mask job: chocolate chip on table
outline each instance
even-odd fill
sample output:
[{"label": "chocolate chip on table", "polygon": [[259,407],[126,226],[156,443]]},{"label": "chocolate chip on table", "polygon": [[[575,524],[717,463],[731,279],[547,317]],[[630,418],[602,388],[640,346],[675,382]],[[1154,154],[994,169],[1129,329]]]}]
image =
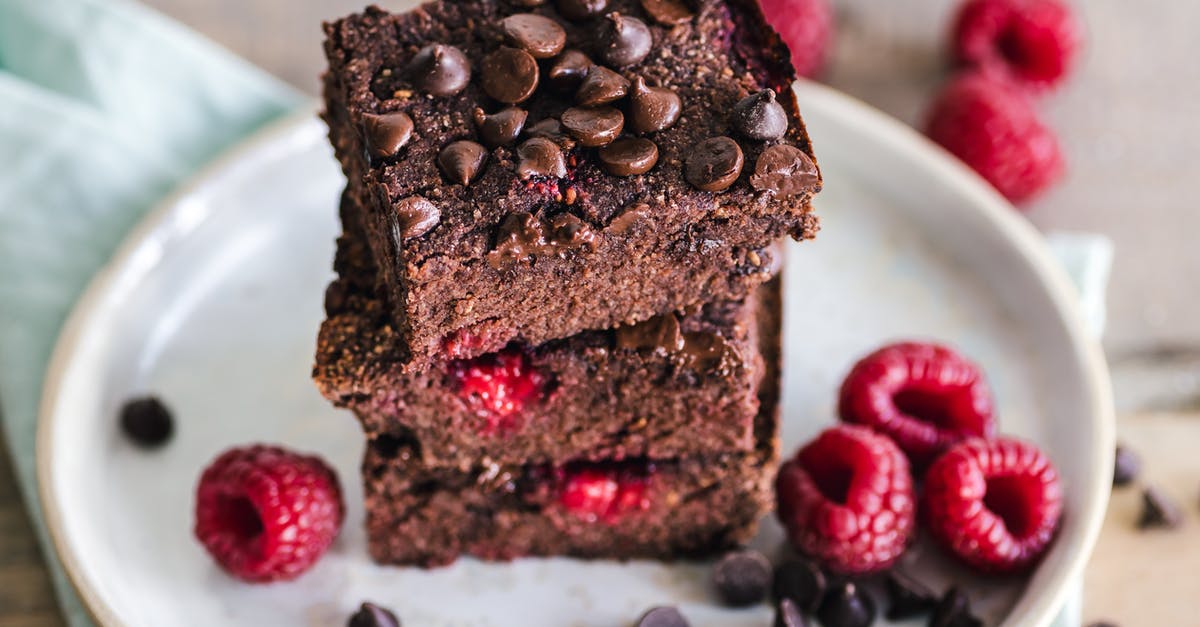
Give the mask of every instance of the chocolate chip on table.
[{"label": "chocolate chip on table", "polygon": [[803,612],[811,614],[816,612],[824,597],[827,586],[827,579],[817,564],[807,559],[794,559],[782,564],[775,570],[772,590],[775,600],[792,599]]},{"label": "chocolate chip on table", "polygon": [[928,613],[938,604],[938,598],[935,593],[923,584],[900,572],[894,571],[888,575],[886,585],[889,601],[889,605],[886,616],[891,621],[903,620]]},{"label": "chocolate chip on table", "polygon": [[521,144],[517,151],[518,160],[517,169],[518,176],[523,180],[536,176],[562,178],[567,175],[565,160],[562,150],[554,141],[541,137],[534,137]]},{"label": "chocolate chip on table", "polygon": [[935,609],[929,623],[929,627],[983,627],[983,621],[971,614],[968,597],[958,587],[952,587],[945,593]]},{"label": "chocolate chip on table", "polygon": [[453,46],[438,44],[432,44],[421,49],[408,65],[406,73],[415,87],[433,96],[442,97],[454,95],[466,87],[470,80],[471,73],[470,62],[461,50]]},{"label": "chocolate chip on table", "polygon": [[421,196],[410,196],[399,201],[396,205],[396,234],[401,241],[419,237],[427,233],[435,227],[440,221],[440,211],[432,202]]},{"label": "chocolate chip on table", "polygon": [[641,0],[642,9],[655,21],[663,25],[672,26],[689,20],[695,15],[685,0]]},{"label": "chocolate chip on table", "polygon": [[174,432],[174,421],[171,412],[160,399],[151,396],[130,400],[123,405],[120,411],[119,419],[122,430],[131,441],[143,448],[155,448],[163,445],[170,440]]},{"label": "chocolate chip on table", "polygon": [[1099,621],[1095,622],[1089,623],[1087,627],[1118,627],[1116,624],[1108,621]]},{"label": "chocolate chip on table", "polygon": [[483,59],[481,70],[481,82],[484,89],[493,99],[509,104],[517,104],[529,98],[537,88],[539,77],[539,70],[536,60],[526,51],[506,46],[502,46]]},{"label": "chocolate chip on table", "polygon": [[566,41],[566,31],[555,21],[542,15],[523,13],[509,16],[501,20],[501,29],[508,44],[525,51],[535,58],[542,59],[552,58],[563,51]]},{"label": "chocolate chip on table", "polygon": [[644,138],[632,138],[626,137],[615,141],[599,149],[598,156],[602,166],[608,173],[617,176],[627,176],[644,174],[653,168],[657,163],[659,156],[657,145],[653,142]]},{"label": "chocolate chip on table", "polygon": [[739,145],[733,139],[721,136],[707,139],[695,145],[687,159],[685,166],[685,178],[695,187],[703,191],[722,191],[729,188],[739,177],[744,165],[744,157]]},{"label": "chocolate chip on table", "polygon": [[624,97],[628,92],[630,85],[629,80],[614,71],[599,65],[592,65],[587,70],[576,93],[576,102],[583,106],[592,106],[611,103]]},{"label": "chocolate chip on table", "polygon": [[766,148],[757,160],[754,173],[750,177],[750,184],[755,190],[772,192],[777,198],[786,198],[814,191],[819,183],[819,175],[816,165],[808,155],[798,148],[785,144],[776,144]]},{"label": "chocolate chip on table", "polygon": [[477,177],[482,170],[488,154],[487,148],[475,142],[467,140],[460,140],[452,143],[443,148],[438,157],[438,163],[446,177],[453,183],[468,185]]},{"label": "chocolate chip on table", "polygon": [[560,118],[561,125],[582,145],[588,147],[597,147],[609,144],[619,136],[624,126],[624,116],[620,111],[612,107],[573,107],[565,111]]},{"label": "chocolate chip on table", "polygon": [[775,140],[783,137],[787,131],[789,122],[786,110],[777,101],[776,93],[769,88],[740,100],[733,109],[732,121],[736,129],[745,136],[751,139],[763,141]]},{"label": "chocolate chip on table", "polygon": [[393,612],[385,608],[370,602],[364,602],[356,613],[352,615],[348,623],[348,627],[400,627],[400,622]]},{"label": "chocolate chip on table", "polygon": [[632,131],[641,134],[657,132],[668,128],[679,119],[682,109],[682,101],[674,91],[667,88],[648,86],[643,78],[639,76],[633,80],[629,93],[629,124]]},{"label": "chocolate chip on table", "polygon": [[876,610],[873,600],[856,584],[852,582],[844,582],[827,593],[817,612],[817,617],[823,627],[869,627],[873,623],[876,616]]},{"label": "chocolate chip on table", "polygon": [[808,627],[809,623],[806,617],[795,603],[791,599],[785,598],[777,602],[773,627]]},{"label": "chocolate chip on table", "polygon": [[606,10],[608,4],[607,0],[557,0],[556,5],[560,13],[567,18],[571,20],[580,20],[600,15]]},{"label": "chocolate chip on table", "polygon": [[480,137],[485,145],[492,147],[508,145],[515,141],[524,128],[528,115],[526,111],[516,107],[507,107],[493,114],[486,114],[482,108],[475,108],[473,115]]},{"label": "chocolate chip on table", "polygon": [[748,549],[729,552],[717,561],[713,568],[712,579],[715,588],[722,600],[729,606],[740,607],[756,604],[766,598],[771,586],[773,571],[770,561],[760,552]]},{"label": "chocolate chip on table", "polygon": [[1142,496],[1142,510],[1137,524],[1139,528],[1144,530],[1157,528],[1170,529],[1178,527],[1182,522],[1182,513],[1178,506],[1163,493],[1154,487],[1146,487]]},{"label": "chocolate chip on table", "polygon": [[387,158],[396,155],[410,140],[413,134],[414,124],[410,116],[402,111],[382,114],[364,114],[362,120],[367,150],[373,158]]},{"label": "chocolate chip on table", "polygon": [[1116,446],[1115,455],[1113,485],[1118,487],[1127,485],[1133,482],[1139,473],[1141,468],[1141,461],[1140,457],[1137,453],[1125,446],[1120,444]]},{"label": "chocolate chip on table", "polygon": [[599,32],[597,41],[600,57],[604,63],[616,67],[625,67],[641,62],[650,53],[653,43],[653,38],[649,27],[639,19],[613,12],[606,15]]},{"label": "chocolate chip on table", "polygon": [[547,75],[551,85],[557,89],[564,90],[570,90],[577,89],[582,82],[593,62],[585,53],[576,49],[568,49],[563,52],[554,60],[549,69]]},{"label": "chocolate chip on table", "polygon": [[656,607],[649,610],[641,616],[636,624],[637,627],[688,627],[689,623],[675,607]]}]

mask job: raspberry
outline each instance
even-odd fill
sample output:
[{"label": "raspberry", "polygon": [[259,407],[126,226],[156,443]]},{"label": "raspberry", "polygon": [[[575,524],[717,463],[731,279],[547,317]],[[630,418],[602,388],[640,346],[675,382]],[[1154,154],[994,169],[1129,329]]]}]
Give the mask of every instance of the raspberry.
[{"label": "raspberry", "polygon": [[833,12],[828,0],[760,0],[761,7],[770,24],[778,31],[792,53],[792,62],[798,75],[811,78],[819,75],[826,63],[834,32]]},{"label": "raspberry", "polygon": [[1010,573],[1026,569],[1046,550],[1056,530],[1061,516],[1062,500],[1058,475],[1048,458],[1034,445],[1016,439],[1002,438],[989,441],[973,437],[952,447],[930,467],[924,482],[924,517],[933,537],[973,568],[986,573]]},{"label": "raspberry", "polygon": [[1059,0],[972,0],[963,4],[954,22],[952,41],[953,55],[960,63],[990,73],[994,73],[1036,90],[1041,90],[1054,86],[1063,80],[1072,67],[1082,40],[1082,30],[1071,9]]},{"label": "raspberry", "polygon": [[968,73],[958,77],[945,86],[932,105],[927,118],[927,135],[972,168],[1012,202],[1017,203],[1028,201],[1060,178],[1065,168],[1062,154],[1056,137],[1040,120],[1027,99],[1008,83],[990,78],[978,73]]},{"label": "raspberry", "polygon": [[344,508],[339,483],[334,471],[316,457],[299,455],[274,446],[255,445],[228,450],[211,463],[202,474],[197,490],[194,534],[212,556],[230,575],[246,581],[258,583],[294,579],[312,566],[334,541],[344,518]]},{"label": "raspberry", "polygon": [[990,437],[994,432],[992,396],[979,368],[949,348],[935,344],[904,342],[886,346],[863,358],[854,366],[841,387],[838,411],[843,421],[868,426],[888,436],[907,453],[915,466],[924,467],[949,445],[972,436]]},{"label": "raspberry", "polygon": [[776,481],[778,514],[794,547],[836,572],[853,575],[872,573],[888,568],[904,552],[914,533],[914,489],[908,462],[901,450],[887,438],[865,427],[854,425],[840,425],[825,431],[782,466]]},{"label": "raspberry", "polygon": [[500,352],[473,359],[452,362],[450,370],[458,395],[466,401],[484,422],[482,431],[486,433],[505,432],[518,428],[518,415],[529,402],[541,400],[546,392],[547,377],[532,366],[528,355],[517,349],[506,349]]},{"label": "raspberry", "polygon": [[593,522],[599,520],[614,522],[627,513],[647,509],[650,504],[648,492],[650,475],[654,472],[652,467],[624,467],[601,467],[594,465],[585,465],[563,471],[559,500],[564,508],[583,519]]}]

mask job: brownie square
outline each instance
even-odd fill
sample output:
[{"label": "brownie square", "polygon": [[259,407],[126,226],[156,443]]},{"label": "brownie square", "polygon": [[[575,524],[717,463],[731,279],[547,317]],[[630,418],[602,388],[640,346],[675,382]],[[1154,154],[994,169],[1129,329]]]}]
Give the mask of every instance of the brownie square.
[{"label": "brownie square", "polygon": [[498,0],[433,1],[404,15],[373,8],[326,25],[325,119],[352,196],[364,207],[367,240],[387,291],[396,339],[396,364],[412,373],[434,362],[475,357],[517,342],[533,346],[586,331],[632,324],[709,301],[739,301],[773,275],[774,256],[769,247],[781,237],[808,238],[819,228],[809,202],[822,183],[790,83],[795,79],[787,51],[752,0],[702,0],[664,11],[660,2],[609,0],[600,14],[558,10],[589,4],[547,2],[533,8]]}]

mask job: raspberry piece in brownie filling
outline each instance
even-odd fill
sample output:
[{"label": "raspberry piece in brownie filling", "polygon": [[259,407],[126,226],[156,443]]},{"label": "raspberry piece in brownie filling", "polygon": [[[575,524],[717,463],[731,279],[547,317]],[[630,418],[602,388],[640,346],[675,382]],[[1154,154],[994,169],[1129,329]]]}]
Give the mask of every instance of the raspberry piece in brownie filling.
[{"label": "raspberry piece in brownie filling", "polygon": [[529,356],[519,348],[508,348],[503,351],[473,359],[452,362],[449,370],[459,396],[472,406],[483,421],[481,429],[483,433],[508,432],[521,428],[519,417],[522,410],[529,403],[542,400],[546,394],[549,378],[532,366]]},{"label": "raspberry piece in brownie filling", "polygon": [[648,488],[653,469],[649,464],[623,463],[618,465],[589,464],[565,468],[562,472],[559,499],[561,505],[570,512],[588,521],[615,522],[626,514],[648,508],[650,504]]}]

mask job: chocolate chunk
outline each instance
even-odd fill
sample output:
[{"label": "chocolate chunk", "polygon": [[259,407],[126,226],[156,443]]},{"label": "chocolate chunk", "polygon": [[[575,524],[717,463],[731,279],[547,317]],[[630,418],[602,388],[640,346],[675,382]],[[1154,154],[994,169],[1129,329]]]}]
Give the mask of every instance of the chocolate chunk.
[{"label": "chocolate chunk", "polygon": [[983,622],[971,614],[968,597],[957,587],[952,587],[947,591],[938,604],[929,623],[929,627],[983,627]]},{"label": "chocolate chunk", "polygon": [[440,222],[440,211],[432,202],[421,196],[410,196],[396,202],[396,233],[401,241],[422,236],[434,228]]},{"label": "chocolate chunk", "polygon": [[607,7],[607,0],[558,0],[556,5],[560,13],[567,18],[573,20],[580,20],[599,15],[603,13]]},{"label": "chocolate chunk", "polygon": [[536,60],[526,51],[504,46],[489,54],[482,62],[481,75],[481,82],[484,89],[490,96],[501,102],[512,104],[519,103],[529,98],[535,92],[539,78],[539,70]]},{"label": "chocolate chunk", "polygon": [[846,582],[828,592],[817,613],[817,617],[823,627],[869,627],[874,621],[876,614],[876,609],[873,600],[853,582]]},{"label": "chocolate chunk", "polygon": [[593,250],[597,247],[596,235],[586,223],[576,216],[568,213],[563,213],[550,220],[548,242],[559,251],[576,249],[585,247]]},{"label": "chocolate chunk", "polygon": [[604,146],[614,141],[620,134],[624,126],[624,115],[618,110],[611,107],[573,107],[565,111],[562,115],[560,121],[563,127],[582,145],[588,147]]},{"label": "chocolate chunk", "polygon": [[655,143],[647,139],[626,137],[615,141],[601,148],[597,153],[602,166],[608,173],[617,176],[627,176],[644,174],[654,167],[658,160],[659,152]]},{"label": "chocolate chunk", "polygon": [[631,83],[623,76],[607,68],[597,65],[592,65],[588,69],[576,93],[576,100],[579,105],[586,106],[592,106],[610,103],[623,98],[628,92]]},{"label": "chocolate chunk", "polygon": [[1133,482],[1139,473],[1141,468],[1141,460],[1139,455],[1130,449],[1123,445],[1117,445],[1115,453],[1113,486],[1124,486]]},{"label": "chocolate chunk", "polygon": [[363,124],[365,139],[368,151],[373,158],[385,158],[394,156],[409,142],[413,134],[414,124],[410,116],[402,111],[383,114],[363,114]]},{"label": "chocolate chunk", "polygon": [[616,67],[624,67],[641,62],[650,53],[653,43],[653,38],[649,27],[639,19],[613,12],[607,15],[598,33],[598,46],[600,57],[606,64]]},{"label": "chocolate chunk", "polygon": [[562,52],[566,42],[566,34],[562,26],[550,18],[530,13],[510,15],[501,21],[501,29],[507,41],[513,46],[527,52],[535,58],[542,59],[551,58]]},{"label": "chocolate chunk", "polygon": [[637,623],[637,627],[688,627],[689,623],[675,607],[656,607],[649,610],[640,617]]},{"label": "chocolate chunk", "polygon": [[618,327],[615,333],[617,348],[631,350],[649,349],[666,354],[676,354],[684,348],[684,341],[677,316],[673,314],[660,315],[637,324]]},{"label": "chocolate chunk", "polygon": [[482,169],[488,155],[487,148],[475,142],[467,140],[460,140],[452,143],[443,148],[438,157],[438,163],[446,177],[453,183],[468,185],[477,178]]},{"label": "chocolate chunk", "polygon": [[773,596],[776,600],[792,599],[803,612],[811,614],[817,611],[825,594],[827,585],[826,579],[820,568],[813,562],[806,559],[797,559],[786,562],[778,567],[774,573]]},{"label": "chocolate chunk", "polygon": [[819,175],[815,164],[809,156],[801,150],[793,146],[785,144],[776,144],[766,148],[757,160],[754,173],[750,177],[750,185],[757,190],[770,192],[779,198],[786,198],[815,191],[819,183]]},{"label": "chocolate chunk", "polygon": [[494,147],[508,145],[515,141],[522,131],[528,116],[528,112],[516,107],[508,107],[493,114],[486,114],[482,108],[474,109],[474,119],[478,129],[480,137],[487,146]]},{"label": "chocolate chunk", "polygon": [[756,604],[765,599],[771,586],[773,568],[769,560],[760,552],[747,549],[726,553],[713,567],[713,583],[720,597],[728,606],[741,607]]},{"label": "chocolate chunk", "polygon": [[684,367],[699,371],[711,371],[719,373],[725,373],[736,356],[733,348],[721,336],[714,333],[698,332],[700,333],[685,333],[683,349],[679,353]]},{"label": "chocolate chunk", "polygon": [[808,627],[808,620],[795,603],[790,599],[784,598],[777,604],[775,614],[774,627]]},{"label": "chocolate chunk", "polygon": [[454,95],[463,90],[470,81],[471,73],[470,62],[462,51],[455,47],[441,44],[432,44],[421,49],[408,65],[407,74],[415,87],[434,96],[442,97]]},{"label": "chocolate chunk", "polygon": [[727,137],[714,137],[703,141],[694,146],[685,164],[685,178],[695,187],[704,191],[722,191],[730,187],[740,176],[744,163],[743,154],[738,143]]},{"label": "chocolate chunk", "polygon": [[674,91],[661,87],[649,87],[642,77],[638,76],[633,80],[629,95],[629,124],[634,133],[644,134],[661,131],[671,126],[679,119],[682,109],[682,101]]},{"label": "chocolate chunk", "polygon": [[770,89],[766,89],[745,98],[735,105],[732,115],[732,121],[736,129],[745,136],[751,139],[764,141],[782,138],[787,132],[789,121],[785,109],[777,101],[775,92]]},{"label": "chocolate chunk", "polygon": [[886,614],[887,619],[893,621],[903,620],[928,613],[937,605],[938,599],[934,592],[921,583],[898,571],[894,571],[889,574],[886,584],[889,601],[889,607]]},{"label": "chocolate chunk", "polygon": [[576,49],[570,49],[565,51],[555,59],[548,72],[548,79],[553,87],[564,91],[577,89],[582,82],[593,62],[585,53]]},{"label": "chocolate chunk", "polygon": [[174,420],[170,411],[157,397],[145,397],[130,400],[121,407],[119,418],[120,426],[128,438],[142,448],[155,448],[163,445],[171,439],[174,431]]},{"label": "chocolate chunk", "polygon": [[521,144],[517,151],[518,160],[517,171],[519,177],[524,180],[535,176],[561,178],[567,175],[565,160],[562,150],[554,141],[541,137],[534,137]]},{"label": "chocolate chunk", "polygon": [[511,265],[532,255],[539,254],[546,250],[546,243],[541,225],[530,213],[521,211],[508,215],[498,228],[495,245],[492,251],[487,254],[487,262],[495,269],[500,269]]},{"label": "chocolate chunk", "polygon": [[1182,513],[1177,505],[1155,487],[1147,487],[1143,493],[1143,507],[1137,524],[1140,529],[1166,528],[1171,529],[1178,527],[1182,522]]},{"label": "chocolate chunk", "polygon": [[689,20],[695,15],[684,0],[641,0],[642,9],[655,21],[663,25],[672,26]]},{"label": "chocolate chunk", "polygon": [[355,614],[349,620],[348,627],[400,627],[400,622],[396,616],[392,611],[370,602],[365,602]]}]

